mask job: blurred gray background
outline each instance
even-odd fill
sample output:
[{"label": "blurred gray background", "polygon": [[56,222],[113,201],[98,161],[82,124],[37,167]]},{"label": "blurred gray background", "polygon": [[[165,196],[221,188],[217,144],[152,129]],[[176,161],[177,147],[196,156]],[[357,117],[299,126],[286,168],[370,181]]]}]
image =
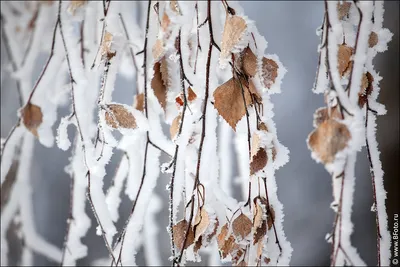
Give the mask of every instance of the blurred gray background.
[{"label": "blurred gray background", "polygon": [[[283,81],[281,94],[272,96],[279,141],[290,149],[290,162],[277,172],[278,195],[284,206],[285,217],[284,228],[288,239],[294,248],[291,265],[329,265],[330,245],[325,242],[324,237],[331,229],[334,213],[329,207],[332,200],[330,177],[323,167],[312,160],[305,141],[312,128],[312,119],[315,109],[323,105],[323,96],[312,93],[318,59],[317,48],[319,40],[315,33],[323,19],[323,2],[315,1],[242,1],[246,16],[255,21],[260,32],[269,43],[266,53],[276,53],[288,71]],[[378,131],[377,136],[385,173],[385,187],[388,192],[388,199],[387,203],[390,229],[392,229],[393,213],[399,213],[399,204],[395,200],[399,192],[399,48],[399,1],[386,1],[384,25],[395,35],[389,45],[389,50],[377,56],[375,66],[382,77],[379,101],[385,104],[388,111],[387,115],[378,118]],[[50,149],[36,145],[32,175],[34,187],[33,202],[38,232],[53,244],[62,247],[68,213],[70,177],[62,170],[68,162],[70,152],[63,152],[56,147]],[[353,219],[355,229],[352,241],[368,265],[376,265],[375,218],[370,210],[372,202],[372,190],[366,153],[364,149],[358,156],[356,170],[356,186]],[[15,112],[18,104],[14,91],[15,83],[2,70],[1,107],[1,136],[5,137],[16,120]],[[80,261],[79,264],[87,265],[95,258],[107,256],[107,252],[100,237],[96,236],[93,227],[84,241],[89,247],[89,257]],[[167,202],[163,202],[164,206],[159,216],[160,226],[160,251],[165,265],[170,251],[168,237],[165,228],[168,222]],[[123,87],[131,88],[131,84],[122,78],[117,80],[117,89],[116,101],[124,102],[131,98],[131,89],[126,90],[127,95],[123,95]],[[160,176],[157,190],[164,200],[168,197],[165,188],[169,176]],[[123,196],[124,204],[121,209],[122,218],[117,226],[121,227],[123,222],[129,213],[130,205],[128,198]],[[107,186],[120,156],[118,152],[109,166],[105,185]],[[38,265],[55,265],[44,258],[38,256],[34,262]],[[8,61],[2,43],[1,60],[2,69]],[[12,246],[10,251],[14,259],[18,255],[18,250]],[[146,264],[138,252],[138,264]],[[60,112],[62,116],[67,113],[66,109]],[[96,223],[92,215],[92,227]],[[165,162],[168,158],[162,158],[160,162]],[[88,214],[92,214],[88,207]]]}]

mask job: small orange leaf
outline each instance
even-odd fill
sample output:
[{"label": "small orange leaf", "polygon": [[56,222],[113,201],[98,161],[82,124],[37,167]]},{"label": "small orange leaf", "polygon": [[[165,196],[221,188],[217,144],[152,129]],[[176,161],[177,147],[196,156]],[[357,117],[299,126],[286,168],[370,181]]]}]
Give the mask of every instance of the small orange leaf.
[{"label": "small orange leaf", "polygon": [[40,107],[29,102],[21,111],[22,119],[23,123],[28,130],[35,136],[38,137],[37,129],[41,124],[43,120],[43,115]]}]

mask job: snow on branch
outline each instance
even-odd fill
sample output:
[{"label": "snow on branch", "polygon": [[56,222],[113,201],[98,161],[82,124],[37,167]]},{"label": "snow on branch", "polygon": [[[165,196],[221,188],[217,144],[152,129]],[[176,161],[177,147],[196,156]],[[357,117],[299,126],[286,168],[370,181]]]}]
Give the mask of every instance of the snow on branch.
[{"label": "snow on branch", "polygon": [[379,157],[379,152],[375,136],[376,130],[376,115],[381,115],[385,113],[384,106],[376,102],[379,91],[379,83],[381,79],[375,70],[372,61],[377,53],[385,51],[392,35],[387,29],[382,29],[383,13],[383,1],[325,1],[325,13],[321,36],[321,43],[319,47],[320,56],[315,87],[315,92],[324,93],[326,106],[317,109],[314,115],[314,124],[315,130],[308,136],[308,145],[312,153],[312,157],[318,162],[322,162],[332,177],[333,191],[334,200],[330,206],[336,213],[332,233],[327,235],[327,241],[332,244],[331,265],[365,265],[350,241],[353,225],[351,221],[351,215],[355,185],[355,165],[357,153],[362,147],[366,145],[370,168],[373,191],[373,206],[371,210],[376,213],[377,245],[378,266],[384,266],[389,264],[390,256],[390,237],[387,226],[387,215],[385,206],[386,192],[383,185],[383,172]]}]

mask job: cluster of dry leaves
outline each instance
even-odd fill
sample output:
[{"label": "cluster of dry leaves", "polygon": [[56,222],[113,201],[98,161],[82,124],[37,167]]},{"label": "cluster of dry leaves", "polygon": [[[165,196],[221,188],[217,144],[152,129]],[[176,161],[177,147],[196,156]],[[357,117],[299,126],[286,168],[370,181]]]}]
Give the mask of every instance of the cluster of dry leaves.
[{"label": "cluster of dry leaves", "polygon": [[[346,148],[351,137],[350,131],[345,124],[340,121],[344,119],[343,112],[345,112],[338,101],[331,101],[329,94],[329,89],[325,94],[325,102],[328,107],[322,107],[316,110],[314,114],[314,122],[313,124],[316,129],[309,135],[308,144],[311,149],[322,163],[327,164],[334,162],[336,154]],[[337,58],[338,64],[337,68],[342,80],[350,80],[353,66],[353,58],[355,49],[344,42],[338,48]],[[373,87],[373,77],[369,72],[365,72],[362,77],[361,86],[358,94],[359,98],[358,103],[361,109],[366,104],[368,96],[372,93]],[[337,7],[339,20],[345,18],[348,14],[351,6],[351,2],[343,2],[342,4],[338,3]],[[368,42],[370,48],[375,46],[378,42],[378,37],[375,32],[371,32]]]}]

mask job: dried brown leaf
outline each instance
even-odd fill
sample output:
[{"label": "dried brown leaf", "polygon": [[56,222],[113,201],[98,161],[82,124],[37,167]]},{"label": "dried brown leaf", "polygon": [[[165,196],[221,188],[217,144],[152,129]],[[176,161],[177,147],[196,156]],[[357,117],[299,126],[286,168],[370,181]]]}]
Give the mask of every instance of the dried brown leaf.
[{"label": "dried brown leaf", "polygon": [[193,91],[191,87],[189,87],[188,90],[188,98],[189,102],[190,102],[194,101],[197,97],[196,93]]},{"label": "dried brown leaf", "polygon": [[334,119],[328,119],[321,123],[316,130],[311,133],[308,140],[308,144],[311,149],[318,157],[324,164],[333,162],[336,154],[347,146],[347,144],[351,137],[350,131],[348,130],[347,126],[339,122]]},{"label": "dried brown leaf", "polygon": [[[188,222],[184,219],[173,226],[174,239],[174,243],[176,247],[180,250],[182,250],[183,245],[186,235],[186,231],[188,226]],[[187,238],[184,249],[188,248],[190,245],[194,243],[194,234],[193,229],[189,226],[189,231],[187,237]]]},{"label": "dried brown leaf", "polygon": [[[74,15],[75,15],[76,10],[79,8],[84,6],[87,2],[86,0],[73,0],[69,1],[71,2],[69,6],[68,7],[68,11]],[[49,2],[49,1],[41,1],[44,2]],[[51,2],[53,1],[50,1],[50,3]]]},{"label": "dried brown leaf", "polygon": [[242,212],[238,217],[233,220],[232,224],[232,228],[234,236],[239,237],[242,239],[243,239],[251,232],[252,224],[251,220],[245,215]]},{"label": "dried brown leaf", "polygon": [[108,103],[107,108],[105,115],[105,120],[107,124],[108,125],[114,129],[119,128],[133,129],[137,127],[135,118],[134,118],[133,114],[122,105],[118,104],[109,104]]},{"label": "dried brown leaf", "polygon": [[329,113],[328,108],[324,107],[319,108],[315,111],[314,115],[314,119],[313,123],[314,127],[318,127],[321,123],[329,119],[330,118],[341,119],[341,114],[338,106],[334,106],[336,107],[331,107],[330,114]]},{"label": "dried brown leaf", "polygon": [[216,234],[218,229],[219,223],[219,222],[218,218],[215,218],[216,222],[214,223],[214,227],[213,232],[208,235],[207,236],[207,242],[210,242],[212,239]]},{"label": "dried brown leaf", "polygon": [[152,52],[154,60],[155,61],[159,61],[162,56],[163,56],[165,51],[164,48],[164,44],[162,39],[157,39],[155,42],[153,47],[152,48]]},{"label": "dried brown leaf", "polygon": [[227,16],[224,27],[222,39],[221,50],[220,59],[224,59],[229,57],[231,52],[235,46],[239,43],[247,27],[246,22],[242,17],[234,15],[233,16],[229,15],[227,15]]},{"label": "dried brown leaf", "polygon": [[205,208],[203,206],[198,213],[197,213],[195,221],[195,225],[194,229],[195,235],[195,241],[197,241],[201,235],[205,234],[204,233],[207,229],[210,224],[209,216]]},{"label": "dried brown leaf", "polygon": [[154,94],[156,97],[162,108],[165,110],[166,106],[166,99],[167,89],[163,81],[161,71],[161,63],[157,61],[154,65],[153,70],[154,68],[154,74],[153,78],[151,82],[151,87],[153,88]]},{"label": "dried brown leaf", "polygon": [[359,97],[359,99],[358,103],[360,107],[363,107],[368,100],[368,96],[372,93],[373,89],[373,83],[374,79],[372,75],[368,72],[362,76],[362,83],[360,92],[358,93]]},{"label": "dried brown leaf", "polygon": [[170,128],[170,133],[171,139],[174,139],[176,136],[179,130],[180,125],[182,116],[181,113],[173,120],[173,121]]},{"label": "dried brown leaf", "polygon": [[257,71],[257,58],[249,47],[247,47],[243,50],[242,55],[242,62],[243,66],[242,67],[245,74],[250,77],[254,77],[256,75]]},{"label": "dried brown leaf", "polygon": [[379,38],[378,40],[378,35],[376,34],[377,33],[372,31],[369,36],[369,38],[368,43],[370,48],[375,47],[373,46],[377,45]]},{"label": "dried brown leaf", "polygon": [[35,136],[38,137],[38,133],[37,130],[38,128],[41,124],[43,120],[43,115],[40,107],[29,102],[21,111],[22,119],[23,123],[28,130]]},{"label": "dried brown leaf", "polygon": [[[239,80],[232,78],[217,88],[214,92],[214,98],[215,102],[214,105],[218,112],[227,122],[235,131],[236,129],[236,125],[241,118],[245,115],[245,106],[243,100],[242,90],[240,85]],[[252,102],[249,90],[246,90],[245,86],[243,86],[246,103],[246,106],[250,105]]]},{"label": "dried brown leaf", "polygon": [[274,84],[276,79],[278,75],[278,71],[279,67],[278,65],[274,60],[264,57],[262,61],[262,74],[263,82],[265,87],[269,88]]},{"label": "dried brown leaf", "polygon": [[343,2],[342,4],[338,3],[337,6],[338,19],[341,20],[348,15],[351,6],[351,2]]},{"label": "dried brown leaf", "polygon": [[339,44],[338,53],[338,70],[341,76],[345,75],[352,66],[352,64],[350,64],[351,60],[351,57],[353,53],[353,48],[350,47],[344,44],[340,45]]},{"label": "dried brown leaf", "polygon": [[252,158],[251,162],[250,163],[250,175],[252,175],[261,170],[266,166],[268,159],[267,153],[265,149],[263,148],[259,148],[257,152]]},{"label": "dried brown leaf", "polygon": [[135,109],[136,109],[143,112],[144,110],[144,93],[141,93],[135,96],[135,103],[134,105]]}]

